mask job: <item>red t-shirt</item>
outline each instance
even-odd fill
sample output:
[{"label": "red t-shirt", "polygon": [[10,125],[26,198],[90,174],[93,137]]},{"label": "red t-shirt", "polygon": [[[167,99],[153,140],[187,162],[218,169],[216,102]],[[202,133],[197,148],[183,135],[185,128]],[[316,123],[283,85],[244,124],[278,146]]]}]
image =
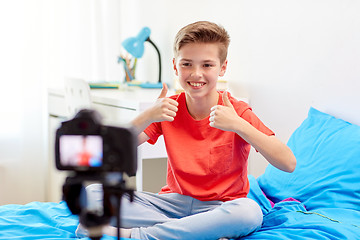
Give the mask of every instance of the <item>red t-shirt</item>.
[{"label": "red t-shirt", "polygon": [[[185,93],[170,97],[178,100],[178,111],[173,122],[166,122],[168,121],[153,123],[143,131],[150,137],[149,143],[154,144],[160,135],[164,135],[164,139],[168,155],[167,178],[167,185],[162,188],[160,193],[177,193],[190,196],[202,201],[220,200],[225,201],[231,200],[242,197],[246,197],[249,191],[249,184],[247,176],[247,161],[250,149],[250,145],[234,132],[223,131],[209,126],[209,118],[198,120],[194,120],[187,110]],[[252,111],[250,107],[245,102],[237,100],[229,95],[230,101],[239,115],[260,131],[268,135],[273,135],[274,133],[264,125]],[[218,104],[223,105],[221,94],[220,92]]]}]

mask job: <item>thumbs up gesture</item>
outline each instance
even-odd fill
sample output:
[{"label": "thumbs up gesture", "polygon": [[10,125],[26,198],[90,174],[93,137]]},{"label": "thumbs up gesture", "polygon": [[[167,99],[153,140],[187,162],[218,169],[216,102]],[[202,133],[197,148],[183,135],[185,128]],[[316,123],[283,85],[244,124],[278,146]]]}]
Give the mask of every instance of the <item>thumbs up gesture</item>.
[{"label": "thumbs up gesture", "polygon": [[223,104],[225,105],[217,105],[212,107],[211,110],[209,121],[210,121],[210,126],[221,130],[228,131],[234,131],[236,122],[240,118],[235,110],[228,97],[227,90],[222,93]]},{"label": "thumbs up gesture", "polygon": [[163,87],[159,96],[156,102],[152,108],[150,109],[151,113],[151,122],[172,121],[173,121],[175,117],[178,110],[177,105],[178,107],[178,102],[173,99],[169,98],[166,97],[168,90],[167,84],[163,83]]},{"label": "thumbs up gesture", "polygon": [[165,98],[167,94],[168,90],[168,88],[166,84],[164,83],[161,85],[163,86],[160,94],[158,98],[158,99],[163,98]]}]

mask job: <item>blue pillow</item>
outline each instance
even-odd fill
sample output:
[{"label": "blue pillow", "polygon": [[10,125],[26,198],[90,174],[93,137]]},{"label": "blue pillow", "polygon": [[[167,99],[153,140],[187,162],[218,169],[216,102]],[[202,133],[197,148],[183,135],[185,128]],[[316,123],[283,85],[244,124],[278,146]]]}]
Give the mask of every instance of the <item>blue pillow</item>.
[{"label": "blue pillow", "polygon": [[294,173],[286,173],[270,165],[266,169],[265,173],[258,178],[259,184],[262,189],[269,199],[274,202],[278,202],[286,198],[292,197],[302,202],[308,210],[312,210],[331,207],[334,208],[344,208],[356,210],[360,210],[360,126],[355,125],[312,108],[309,109],[308,116],[300,126],[292,135],[288,141],[288,145],[292,150],[297,160],[297,165]]}]

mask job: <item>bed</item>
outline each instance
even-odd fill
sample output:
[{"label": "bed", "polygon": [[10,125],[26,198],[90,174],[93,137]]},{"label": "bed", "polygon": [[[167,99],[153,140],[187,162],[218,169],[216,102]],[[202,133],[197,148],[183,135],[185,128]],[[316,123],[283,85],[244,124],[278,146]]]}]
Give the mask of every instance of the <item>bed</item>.
[{"label": "bed", "polygon": [[[288,145],[293,151],[298,161],[296,169],[293,173],[285,173],[269,165],[263,175],[256,179],[249,174],[250,190],[248,197],[258,202],[264,214],[264,220],[261,229],[250,235],[238,239],[360,239],[360,127],[320,111],[314,108],[310,108],[308,116],[294,132],[288,141]],[[75,230],[78,223],[78,218],[70,213],[65,203],[50,203],[33,202],[25,205],[6,205],[0,207],[0,239],[70,239],[75,238]],[[103,239],[116,239],[105,235]]]}]

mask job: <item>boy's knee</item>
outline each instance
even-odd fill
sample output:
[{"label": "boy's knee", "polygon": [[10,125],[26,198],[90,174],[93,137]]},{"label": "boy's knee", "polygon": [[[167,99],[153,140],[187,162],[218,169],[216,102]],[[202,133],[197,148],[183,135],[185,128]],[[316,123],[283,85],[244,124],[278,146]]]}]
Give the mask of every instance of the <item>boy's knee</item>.
[{"label": "boy's knee", "polygon": [[89,192],[97,194],[101,193],[101,195],[103,191],[102,184],[98,183],[94,183],[96,184],[91,184],[86,187],[86,192],[89,193]]},{"label": "boy's knee", "polygon": [[247,198],[240,198],[235,200],[229,201],[224,203],[221,207],[225,211],[229,213],[234,224],[241,226],[241,227],[248,226],[249,233],[258,229],[262,224],[263,219],[263,215],[260,207],[254,200]]},{"label": "boy's knee", "polygon": [[259,205],[254,201],[250,199],[248,210],[244,212],[245,216],[247,216],[247,221],[249,225],[254,227],[253,231],[254,231],[261,227],[263,220],[263,214],[261,209]]}]

